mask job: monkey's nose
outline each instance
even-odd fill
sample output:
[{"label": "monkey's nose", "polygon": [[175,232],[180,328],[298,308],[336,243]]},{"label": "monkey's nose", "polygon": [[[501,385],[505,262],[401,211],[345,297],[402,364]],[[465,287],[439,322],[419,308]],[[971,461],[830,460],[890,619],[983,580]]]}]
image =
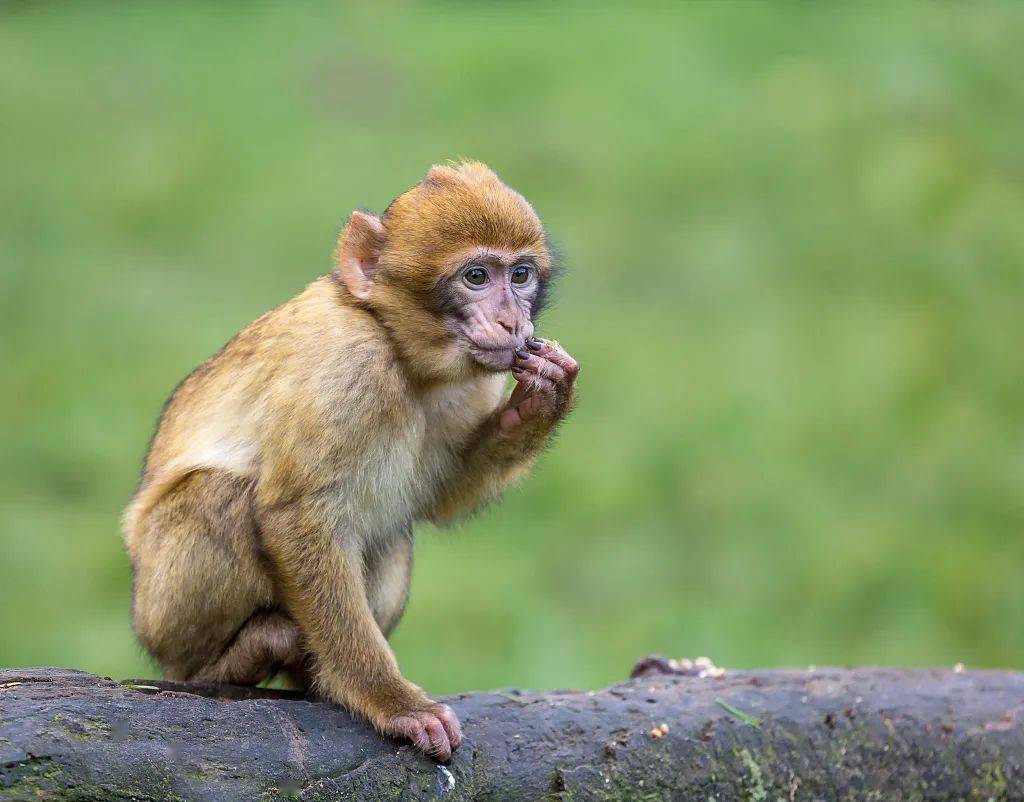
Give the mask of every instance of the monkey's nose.
[{"label": "monkey's nose", "polygon": [[504,320],[499,319],[497,322],[502,328],[512,336],[516,336],[515,325]]}]

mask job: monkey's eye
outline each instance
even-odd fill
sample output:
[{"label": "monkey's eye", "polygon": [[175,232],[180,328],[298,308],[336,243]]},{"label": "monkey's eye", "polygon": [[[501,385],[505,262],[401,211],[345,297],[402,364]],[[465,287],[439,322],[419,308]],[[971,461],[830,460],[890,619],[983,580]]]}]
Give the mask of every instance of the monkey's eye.
[{"label": "monkey's eye", "polygon": [[524,265],[518,265],[511,272],[511,281],[515,284],[523,285],[529,280],[530,274],[530,269]]},{"label": "monkey's eye", "polygon": [[488,279],[487,271],[480,267],[472,267],[465,272],[463,277],[465,282],[470,285],[475,287],[479,287],[485,284]]}]

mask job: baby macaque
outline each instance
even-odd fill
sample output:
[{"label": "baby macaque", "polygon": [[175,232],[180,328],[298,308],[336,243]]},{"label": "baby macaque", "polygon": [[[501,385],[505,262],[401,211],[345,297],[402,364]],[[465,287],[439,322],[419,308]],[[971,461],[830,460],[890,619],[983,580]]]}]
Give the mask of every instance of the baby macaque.
[{"label": "baby macaque", "polygon": [[[553,267],[542,224],[530,204],[481,163],[432,167],[424,181],[394,200],[382,215],[353,211],[339,238],[336,267],[290,301],[257,319],[187,377],[169,398],[148,454],[140,486],[124,515],[124,535],[133,568],[133,625],[140,640],[172,679],[255,684],[281,672],[368,720],[382,733],[409,740],[436,759],[447,760],[462,738],[457,715],[403,677],[386,639],[406,605],[412,562],[414,521],[449,522],[478,508],[526,473],[572,404],[578,365],[557,343],[534,337],[534,320],[542,305]],[[509,372],[516,382],[510,396],[504,396]]]}]

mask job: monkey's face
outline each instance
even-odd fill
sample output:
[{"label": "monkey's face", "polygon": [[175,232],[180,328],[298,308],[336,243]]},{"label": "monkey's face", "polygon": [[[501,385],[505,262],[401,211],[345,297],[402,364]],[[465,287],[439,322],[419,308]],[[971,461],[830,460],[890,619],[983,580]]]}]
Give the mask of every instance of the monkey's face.
[{"label": "monkey's face", "polygon": [[514,364],[516,349],[523,347],[534,331],[532,317],[542,300],[545,278],[539,265],[540,256],[529,250],[510,251],[491,247],[477,246],[468,249],[454,260],[455,268],[447,271],[444,280],[435,288],[439,309],[455,339],[455,344],[478,366],[489,371],[506,371]]}]

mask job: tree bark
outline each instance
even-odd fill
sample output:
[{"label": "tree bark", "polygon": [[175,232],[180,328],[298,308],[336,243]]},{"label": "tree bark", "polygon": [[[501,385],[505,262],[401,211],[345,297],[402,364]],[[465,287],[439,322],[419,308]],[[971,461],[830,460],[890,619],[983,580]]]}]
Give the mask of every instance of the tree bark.
[{"label": "tree bark", "polygon": [[752,800],[1024,800],[1024,674],[990,671],[967,672],[875,669],[730,672],[721,677],[684,676],[662,659],[638,662],[637,677],[601,691],[505,692],[469,693],[446,698],[462,719],[466,740],[446,767],[439,767],[409,746],[383,738],[338,707],[285,692],[135,680],[118,682],[67,669],[0,670],[0,800],[234,800],[537,799]]}]

